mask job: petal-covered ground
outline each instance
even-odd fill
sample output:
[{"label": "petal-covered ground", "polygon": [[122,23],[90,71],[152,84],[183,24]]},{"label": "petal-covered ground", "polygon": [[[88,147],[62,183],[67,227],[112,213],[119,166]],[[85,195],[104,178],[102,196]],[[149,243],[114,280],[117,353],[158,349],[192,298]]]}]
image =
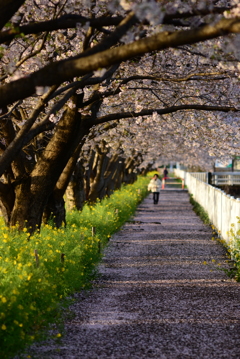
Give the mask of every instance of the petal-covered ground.
[{"label": "petal-covered ground", "polygon": [[212,232],[210,227],[203,224],[193,211],[187,191],[168,186],[161,191],[159,205],[153,205],[151,193],[139,207],[134,218],[126,224],[110,241],[103,262],[99,267],[100,279],[95,282],[92,291],[76,294],[76,302],[71,308],[76,316],[72,319],[65,322],[65,335],[56,342],[50,340],[32,348],[31,353],[35,358],[58,359],[107,359],[145,359],[149,358],[168,359],[205,359],[240,358],[240,285],[226,275],[223,268],[228,268],[227,257],[223,246],[212,239]]}]

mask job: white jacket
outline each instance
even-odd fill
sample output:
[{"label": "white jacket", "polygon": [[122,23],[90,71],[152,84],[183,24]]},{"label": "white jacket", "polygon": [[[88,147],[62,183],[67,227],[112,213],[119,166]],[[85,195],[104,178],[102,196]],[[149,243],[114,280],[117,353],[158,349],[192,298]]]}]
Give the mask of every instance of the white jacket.
[{"label": "white jacket", "polygon": [[148,191],[155,192],[160,192],[161,184],[160,178],[159,180],[157,177],[156,181],[153,177],[148,185]]}]

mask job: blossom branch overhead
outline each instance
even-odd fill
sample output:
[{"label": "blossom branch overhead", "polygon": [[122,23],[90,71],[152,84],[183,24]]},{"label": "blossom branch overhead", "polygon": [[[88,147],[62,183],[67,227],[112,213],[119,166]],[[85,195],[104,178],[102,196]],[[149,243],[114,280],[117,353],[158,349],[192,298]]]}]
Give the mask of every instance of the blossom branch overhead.
[{"label": "blossom branch overhead", "polygon": [[[174,113],[178,111],[191,111],[189,110],[205,111],[216,112],[214,111],[225,112],[240,112],[240,109],[234,107],[226,106],[212,106],[192,104],[190,105],[184,105],[174,106],[166,108],[160,109],[155,108],[153,109],[144,109],[138,112],[134,111],[128,112],[124,112],[114,113],[104,116],[98,118],[92,121],[92,125],[96,125],[104,123],[115,120],[123,119],[128,118],[134,118],[146,116],[150,116],[155,113],[162,115]],[[89,123],[91,123],[91,119],[89,119]]]},{"label": "blossom branch overhead", "polygon": [[[111,16],[107,17],[105,16],[97,18],[89,18],[79,15],[69,14],[56,19],[35,23],[24,25],[0,32],[0,43],[13,40],[18,35],[25,36],[31,34],[37,34],[42,32],[51,31],[62,29],[76,28],[77,25],[86,26],[90,26],[97,29],[102,29],[103,27],[116,26],[123,20],[123,16]],[[213,14],[221,14],[231,9],[231,7],[215,7],[212,9],[200,9],[196,11],[186,12],[177,12],[174,14],[169,14],[165,13],[162,22],[164,24],[176,24],[176,19],[183,19],[190,18],[196,16],[206,15]],[[180,26],[186,26],[184,23],[178,22],[177,25]],[[21,4],[24,1],[20,1]],[[1,2],[0,4],[0,10],[1,8]]]},{"label": "blossom branch overhead", "polygon": [[[179,146],[188,145],[192,140],[196,148],[201,140],[202,146],[214,148],[216,154],[217,138],[213,134],[211,128],[216,132],[220,129],[223,141],[228,140],[228,151],[236,151],[237,136],[239,116],[239,94],[237,90],[239,85],[238,48],[240,28],[239,7],[237,1],[221,1],[222,8],[206,1],[190,1],[181,2],[177,0],[147,1],[143,0],[129,1],[122,0],[90,1],[86,0],[80,3],[73,0],[64,1],[26,0],[12,18],[8,17],[9,24],[0,31],[0,54],[1,58],[0,71],[1,80],[0,95],[0,107],[5,118],[22,127],[24,121],[30,125],[22,143],[26,146],[41,133],[55,131],[63,113],[69,108],[76,109],[69,96],[75,93],[82,96],[77,109],[79,120],[86,129],[94,125],[94,134],[87,145],[96,146],[101,139],[109,139],[109,146],[117,150],[120,142],[123,153],[130,154],[133,143],[129,141],[130,131],[136,138],[136,133],[140,133],[141,141],[146,138],[146,148],[151,147],[150,137],[164,138],[163,144],[173,139]],[[38,100],[47,93],[52,86],[56,87],[44,104],[44,108],[33,122],[32,111],[38,108]],[[101,133],[100,126],[107,125],[108,121],[115,126]],[[19,113],[25,115],[15,120]],[[142,148],[143,153],[147,154],[148,150]],[[164,130],[160,125],[164,119]],[[218,154],[223,150],[220,145]],[[0,1],[0,10],[4,1]],[[16,147],[13,153],[17,156]]]},{"label": "blossom branch overhead", "polygon": [[135,56],[142,56],[146,53],[154,51],[161,51],[171,47],[175,47],[187,44],[192,44],[220,37],[227,34],[236,33],[240,33],[240,19],[223,19],[214,25],[207,25],[196,29],[171,32],[162,32],[136,41],[132,43],[109,49],[96,54],[77,59],[70,59],[52,63],[26,77],[0,87],[0,106],[5,106],[18,100],[23,99],[34,94],[36,86],[51,86],[55,84],[59,84],[72,78],[82,76],[92,71],[95,71],[100,68],[106,68],[114,64],[128,60]]}]

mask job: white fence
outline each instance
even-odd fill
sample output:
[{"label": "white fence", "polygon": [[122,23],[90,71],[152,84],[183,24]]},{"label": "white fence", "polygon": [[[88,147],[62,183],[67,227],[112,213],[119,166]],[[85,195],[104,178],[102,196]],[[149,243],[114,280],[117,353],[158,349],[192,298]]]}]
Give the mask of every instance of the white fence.
[{"label": "white fence", "polygon": [[236,231],[240,228],[237,217],[240,217],[240,199],[236,199],[225,193],[221,190],[206,183],[202,180],[198,179],[191,173],[176,169],[175,171],[175,175],[183,179],[185,183],[188,188],[189,193],[193,195],[193,197],[205,210],[208,214],[209,218],[211,222],[220,232],[220,236],[227,242],[229,241],[229,236],[228,232],[233,227],[230,225],[234,224]]},{"label": "white fence", "polygon": [[208,183],[208,172],[191,172],[191,175],[195,178],[200,180],[206,183]]}]

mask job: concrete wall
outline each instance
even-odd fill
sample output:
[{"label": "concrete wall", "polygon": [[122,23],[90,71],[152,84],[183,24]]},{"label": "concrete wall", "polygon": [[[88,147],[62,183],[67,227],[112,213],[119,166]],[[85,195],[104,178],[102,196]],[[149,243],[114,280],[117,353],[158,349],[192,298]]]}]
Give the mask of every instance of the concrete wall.
[{"label": "concrete wall", "polygon": [[211,222],[220,232],[220,236],[227,242],[229,242],[230,237],[228,233],[234,223],[235,231],[240,230],[240,225],[237,217],[240,217],[240,199],[236,199],[227,194],[221,190],[210,185],[196,178],[191,173],[176,169],[174,172],[177,177],[184,179],[185,183],[188,188],[189,193],[193,195],[193,197],[205,210],[208,214],[209,218]]}]

